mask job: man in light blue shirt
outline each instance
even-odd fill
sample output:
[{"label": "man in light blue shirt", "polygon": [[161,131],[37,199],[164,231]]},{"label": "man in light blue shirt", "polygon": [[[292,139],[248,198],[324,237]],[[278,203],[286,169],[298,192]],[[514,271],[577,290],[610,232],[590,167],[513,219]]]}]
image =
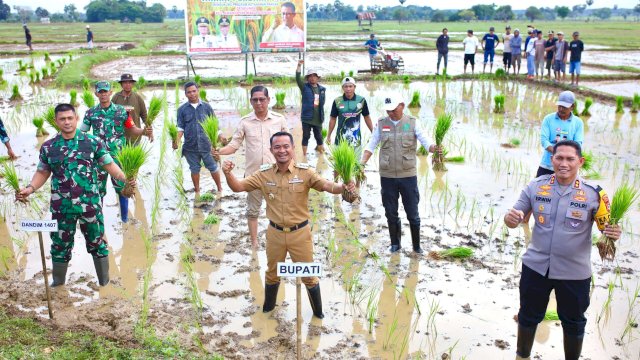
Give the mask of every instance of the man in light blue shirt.
[{"label": "man in light blue shirt", "polygon": [[536,177],[548,174],[553,174],[553,168],[551,160],[551,156],[554,145],[563,140],[572,140],[577,142],[582,146],[584,138],[584,126],[583,121],[572,113],[575,103],[575,95],[570,91],[565,91],[560,94],[557,102],[558,112],[547,115],[544,119],[541,126],[540,139],[543,150],[543,156],[537,172]]}]

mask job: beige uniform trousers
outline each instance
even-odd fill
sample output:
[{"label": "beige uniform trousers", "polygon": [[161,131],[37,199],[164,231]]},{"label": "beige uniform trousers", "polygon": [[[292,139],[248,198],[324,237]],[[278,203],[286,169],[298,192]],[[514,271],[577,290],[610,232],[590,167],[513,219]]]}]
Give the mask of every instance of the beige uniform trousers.
[{"label": "beige uniform trousers", "polygon": [[[284,262],[288,251],[293,262],[313,262],[313,244],[310,225],[308,225],[300,229],[288,233],[280,231],[269,225],[267,230],[266,239],[267,270],[265,276],[265,282],[270,285],[280,282],[277,272],[277,262]],[[320,280],[316,277],[303,277],[301,280],[306,286],[310,288],[316,285]]]}]

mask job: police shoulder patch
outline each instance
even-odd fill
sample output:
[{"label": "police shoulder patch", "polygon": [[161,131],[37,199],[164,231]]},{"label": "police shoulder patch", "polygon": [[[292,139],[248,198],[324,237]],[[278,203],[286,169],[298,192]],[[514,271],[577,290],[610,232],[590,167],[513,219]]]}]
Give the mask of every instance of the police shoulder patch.
[{"label": "police shoulder patch", "polygon": [[261,165],[259,170],[261,171],[265,171],[269,170],[273,168],[275,164],[263,164]]}]

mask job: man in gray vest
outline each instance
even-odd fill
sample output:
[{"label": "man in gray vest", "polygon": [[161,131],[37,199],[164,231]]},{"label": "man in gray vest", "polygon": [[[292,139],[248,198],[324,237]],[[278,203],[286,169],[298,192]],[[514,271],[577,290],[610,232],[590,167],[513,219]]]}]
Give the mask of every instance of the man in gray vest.
[{"label": "man in gray vest", "polygon": [[579,142],[564,140],[554,145],[552,160],[554,173],[537,177],[522,191],[519,200],[503,219],[508,228],[514,228],[523,222],[525,215],[532,212],[535,220],[531,242],[522,258],[522,273],[519,287],[520,297],[520,308],[518,314],[517,359],[529,359],[537,326],[544,318],[551,290],[555,290],[558,314],[562,323],[565,360],[578,360],[581,352],[586,322],[585,312],[590,304],[592,233],[594,219],[605,236],[617,241],[621,234],[621,227],[608,225],[609,217],[608,198],[602,189],[587,184],[578,174],[584,160]]},{"label": "man in gray vest", "polygon": [[379,159],[382,200],[388,224],[391,242],[390,252],[397,252],[401,247],[401,224],[398,214],[398,200],[400,195],[410,224],[413,249],[416,253],[422,253],[420,245],[420,219],[418,209],[419,195],[416,172],[416,158],[417,140],[431,152],[436,151],[436,146],[430,143],[422,130],[416,126],[416,118],[403,114],[406,102],[396,93],[385,95],[383,108],[388,114],[379,119],[361,159],[363,166],[369,160],[376,148],[380,143]]}]

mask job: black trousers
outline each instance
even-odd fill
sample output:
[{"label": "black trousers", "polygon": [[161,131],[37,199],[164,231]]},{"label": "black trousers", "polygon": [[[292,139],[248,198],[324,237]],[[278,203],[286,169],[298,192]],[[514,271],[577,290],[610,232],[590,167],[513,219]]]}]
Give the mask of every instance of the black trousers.
[{"label": "black trousers", "polygon": [[520,309],[518,315],[518,323],[525,327],[533,327],[540,323],[544,318],[549,300],[550,290],[555,290],[558,315],[561,321],[564,332],[569,335],[579,337],[583,336],[587,320],[584,314],[590,304],[589,292],[591,279],[577,280],[558,280],[550,279],[546,276],[541,275],[523,264],[519,290],[520,294]]},{"label": "black trousers", "polygon": [[302,125],[303,133],[302,142],[302,146],[308,146],[309,141],[311,133],[311,130],[313,130],[314,137],[316,142],[316,145],[323,145],[322,131],[322,127],[320,126],[316,126],[308,124],[303,122]]},{"label": "black trousers", "polygon": [[398,211],[399,203],[399,197],[402,196],[402,201],[408,220],[411,225],[420,225],[420,220],[418,208],[419,200],[419,193],[416,176],[401,178],[393,178],[381,177],[381,189],[382,201],[388,223],[400,223]]}]

